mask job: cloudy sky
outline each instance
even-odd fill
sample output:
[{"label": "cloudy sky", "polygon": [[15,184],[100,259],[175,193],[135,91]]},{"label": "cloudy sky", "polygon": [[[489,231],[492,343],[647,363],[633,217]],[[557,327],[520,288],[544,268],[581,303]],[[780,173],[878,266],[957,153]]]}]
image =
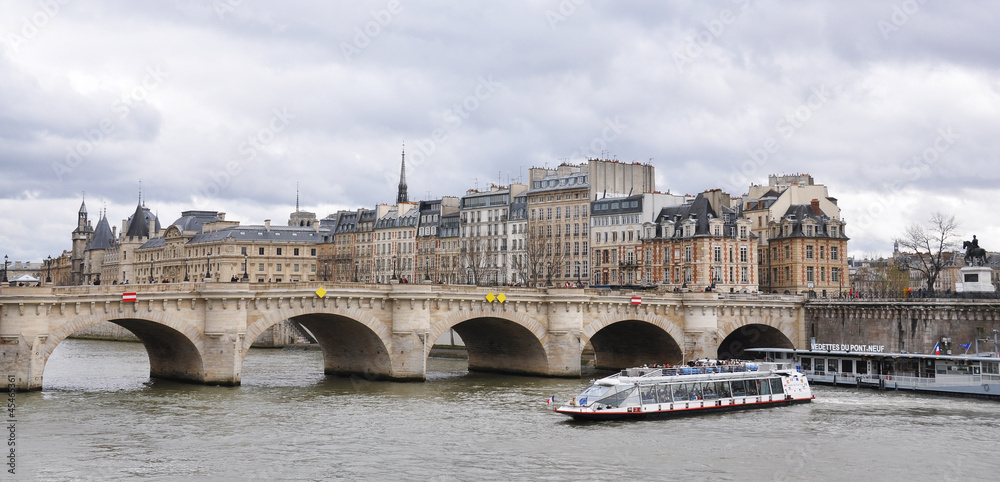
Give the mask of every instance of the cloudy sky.
[{"label": "cloudy sky", "polygon": [[103,208],[114,226],[134,210],[141,180],[143,198],[166,225],[188,209],[217,209],[246,224],[287,220],[299,184],[303,208],[320,214],[394,201],[402,143],[406,143],[410,199],[464,194],[466,189],[527,177],[527,169],[596,157],[653,163],[658,190],[693,194],[712,187],[742,195],[750,183],[765,184],[769,173],[810,173],[840,201],[854,254],[887,253],[908,222],[925,221],[933,210],[956,214],[966,238],[977,233],[988,250],[1000,251],[1000,223],[993,215],[1000,178],[1000,38],[995,34],[1000,8],[980,3],[898,1],[762,2],[638,2],[579,0],[508,2],[264,2],[248,0],[127,1],[1,0],[0,13],[0,252],[18,260],[36,260],[68,250],[83,192],[94,223]]}]

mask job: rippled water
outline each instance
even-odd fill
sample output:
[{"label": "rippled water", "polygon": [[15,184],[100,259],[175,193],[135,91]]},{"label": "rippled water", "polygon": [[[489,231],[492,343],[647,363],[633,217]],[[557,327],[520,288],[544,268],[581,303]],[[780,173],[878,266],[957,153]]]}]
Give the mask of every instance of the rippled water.
[{"label": "rippled water", "polygon": [[68,340],[55,350],[46,369],[44,391],[17,394],[18,476],[47,479],[82,478],[119,479],[138,477],[221,477],[298,479],[459,480],[487,479],[596,480],[622,479],[747,480],[924,480],[995,479],[1000,468],[996,450],[1000,433],[1000,402],[838,388],[815,387],[817,398],[812,404],[660,421],[575,423],[547,409],[543,400],[554,394],[562,402],[579,393],[587,381],[467,373],[464,361],[430,359],[427,383],[397,383],[323,377],[321,352],[298,350],[252,350],[245,360],[242,387],[210,387],[149,380],[147,355],[140,344]]}]

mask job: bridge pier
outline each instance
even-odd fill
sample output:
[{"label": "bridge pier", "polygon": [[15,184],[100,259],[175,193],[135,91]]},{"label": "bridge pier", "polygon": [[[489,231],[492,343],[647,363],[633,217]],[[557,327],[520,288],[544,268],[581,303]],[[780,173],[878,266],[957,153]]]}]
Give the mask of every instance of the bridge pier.
[{"label": "bridge pier", "polygon": [[243,351],[245,333],[231,331],[223,333],[206,334],[204,342],[204,365],[200,378],[189,378],[186,373],[179,374],[174,371],[163,371],[154,369],[152,352],[150,353],[151,373],[152,377],[177,379],[213,385],[236,386],[241,384],[242,363],[245,355]]},{"label": "bridge pier", "polygon": [[6,385],[13,385],[16,391],[29,391],[42,390],[42,378],[45,360],[40,349],[48,336],[40,335],[31,336],[30,342],[24,335],[3,335],[0,339],[0,372]]}]

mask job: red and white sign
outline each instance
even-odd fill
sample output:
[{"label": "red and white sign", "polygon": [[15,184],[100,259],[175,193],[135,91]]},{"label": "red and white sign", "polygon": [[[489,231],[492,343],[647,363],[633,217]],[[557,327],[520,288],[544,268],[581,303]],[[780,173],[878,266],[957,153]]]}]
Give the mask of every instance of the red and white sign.
[{"label": "red and white sign", "polygon": [[129,293],[123,293],[122,296],[122,302],[136,302],[137,300],[137,293],[133,292]]},{"label": "red and white sign", "polygon": [[635,296],[631,298],[631,304],[636,305],[640,305],[642,301],[641,302],[641,297]]}]

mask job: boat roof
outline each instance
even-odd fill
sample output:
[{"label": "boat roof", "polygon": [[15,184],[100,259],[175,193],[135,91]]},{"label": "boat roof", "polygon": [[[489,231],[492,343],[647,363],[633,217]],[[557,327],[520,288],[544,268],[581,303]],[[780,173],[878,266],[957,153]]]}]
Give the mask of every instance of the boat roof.
[{"label": "boat roof", "polygon": [[957,361],[961,360],[970,361],[1000,361],[1000,357],[992,356],[956,355],[942,355],[910,353],[878,352],[861,352],[834,350],[813,350],[778,348],[750,348],[745,350],[749,352],[760,352],[787,353],[799,355],[806,355],[844,357],[868,357],[891,358],[932,359],[947,361]]}]

